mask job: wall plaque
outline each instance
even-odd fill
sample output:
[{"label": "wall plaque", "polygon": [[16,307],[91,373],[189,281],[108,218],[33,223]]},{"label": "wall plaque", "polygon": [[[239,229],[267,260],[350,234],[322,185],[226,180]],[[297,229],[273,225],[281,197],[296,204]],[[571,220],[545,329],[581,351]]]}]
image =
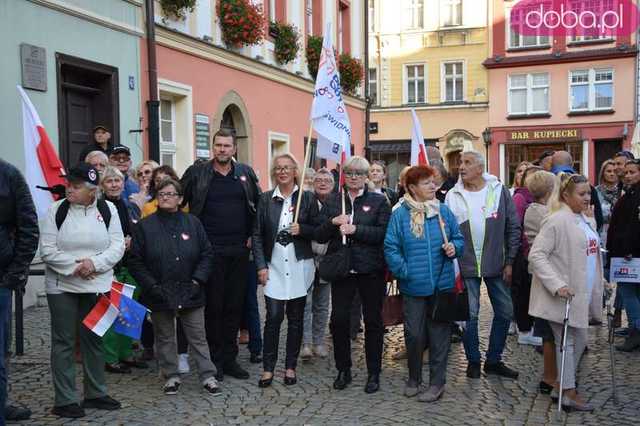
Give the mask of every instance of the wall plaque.
[{"label": "wall plaque", "polygon": [[42,91],[47,91],[46,52],[44,48],[22,43],[20,46],[22,81],[22,88]]}]

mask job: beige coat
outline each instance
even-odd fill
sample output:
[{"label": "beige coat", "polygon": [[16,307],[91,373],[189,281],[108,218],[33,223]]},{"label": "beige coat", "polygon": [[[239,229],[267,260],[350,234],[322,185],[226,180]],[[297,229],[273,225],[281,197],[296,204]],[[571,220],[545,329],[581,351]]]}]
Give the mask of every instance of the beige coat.
[{"label": "beige coat", "polygon": [[[569,318],[569,325],[578,328],[588,328],[589,317],[602,321],[603,273],[602,269],[601,256],[597,256],[597,271],[592,293],[590,307],[586,284],[586,254],[588,242],[583,231],[579,226],[578,217],[565,205],[561,210],[545,218],[529,254],[529,265],[533,276],[530,296],[529,315],[558,323],[563,323],[566,300],[556,295],[557,291],[566,285],[576,293],[572,300]],[[595,226],[593,219],[584,217],[594,230]]]}]

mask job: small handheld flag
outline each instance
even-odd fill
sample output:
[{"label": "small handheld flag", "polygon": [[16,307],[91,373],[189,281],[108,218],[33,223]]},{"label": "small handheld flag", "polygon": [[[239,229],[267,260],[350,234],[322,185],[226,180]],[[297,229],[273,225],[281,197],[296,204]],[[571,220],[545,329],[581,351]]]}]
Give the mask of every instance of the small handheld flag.
[{"label": "small handheld flag", "polygon": [[121,294],[120,300],[119,311],[114,327],[114,332],[139,340],[142,332],[142,327],[147,311],[145,307],[134,300]]},{"label": "small handheld flag", "polygon": [[99,336],[102,337],[115,321],[119,313],[118,308],[112,304],[106,296],[101,295],[98,300],[97,304],[95,306],[85,318],[82,323]]}]

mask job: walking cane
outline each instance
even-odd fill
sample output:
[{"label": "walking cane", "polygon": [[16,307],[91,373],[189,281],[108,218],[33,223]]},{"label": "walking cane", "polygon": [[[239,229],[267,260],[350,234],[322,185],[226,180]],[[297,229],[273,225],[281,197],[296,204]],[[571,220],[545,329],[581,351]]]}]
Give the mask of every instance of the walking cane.
[{"label": "walking cane", "polygon": [[571,296],[569,296],[566,301],[565,314],[563,322],[563,332],[561,342],[561,361],[560,382],[558,404],[558,414],[561,414],[562,408],[562,399],[564,380],[564,374],[566,355],[566,347],[568,328],[569,312],[570,310]]},{"label": "walking cane", "polygon": [[614,314],[612,308],[614,297],[615,291],[612,287],[612,291],[607,302],[607,311],[608,333],[608,338],[610,359],[611,369],[612,391],[613,401],[614,405],[618,405],[618,401],[616,389],[615,366],[615,360],[614,356],[615,352],[613,344],[614,344]]}]

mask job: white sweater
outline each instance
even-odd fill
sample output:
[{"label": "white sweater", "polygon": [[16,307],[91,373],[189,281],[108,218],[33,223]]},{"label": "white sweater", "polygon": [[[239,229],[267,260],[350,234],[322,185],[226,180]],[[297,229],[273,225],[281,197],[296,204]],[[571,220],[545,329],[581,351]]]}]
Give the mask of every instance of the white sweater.
[{"label": "white sweater", "polygon": [[[67,216],[59,231],[55,222],[56,213],[62,201],[58,201],[50,206],[46,219],[40,224],[40,255],[46,266],[45,277],[46,292],[50,294],[57,294],[62,292],[79,293],[91,293],[106,292],[110,290],[113,277],[113,268],[121,259],[125,250],[124,239],[117,209],[113,204],[107,201],[111,214],[110,224],[108,231],[97,207],[97,200],[87,207],[71,203]],[[96,275],[94,279],[86,280],[72,274],[78,266],[77,259],[88,258],[92,260],[96,270]]]}]

